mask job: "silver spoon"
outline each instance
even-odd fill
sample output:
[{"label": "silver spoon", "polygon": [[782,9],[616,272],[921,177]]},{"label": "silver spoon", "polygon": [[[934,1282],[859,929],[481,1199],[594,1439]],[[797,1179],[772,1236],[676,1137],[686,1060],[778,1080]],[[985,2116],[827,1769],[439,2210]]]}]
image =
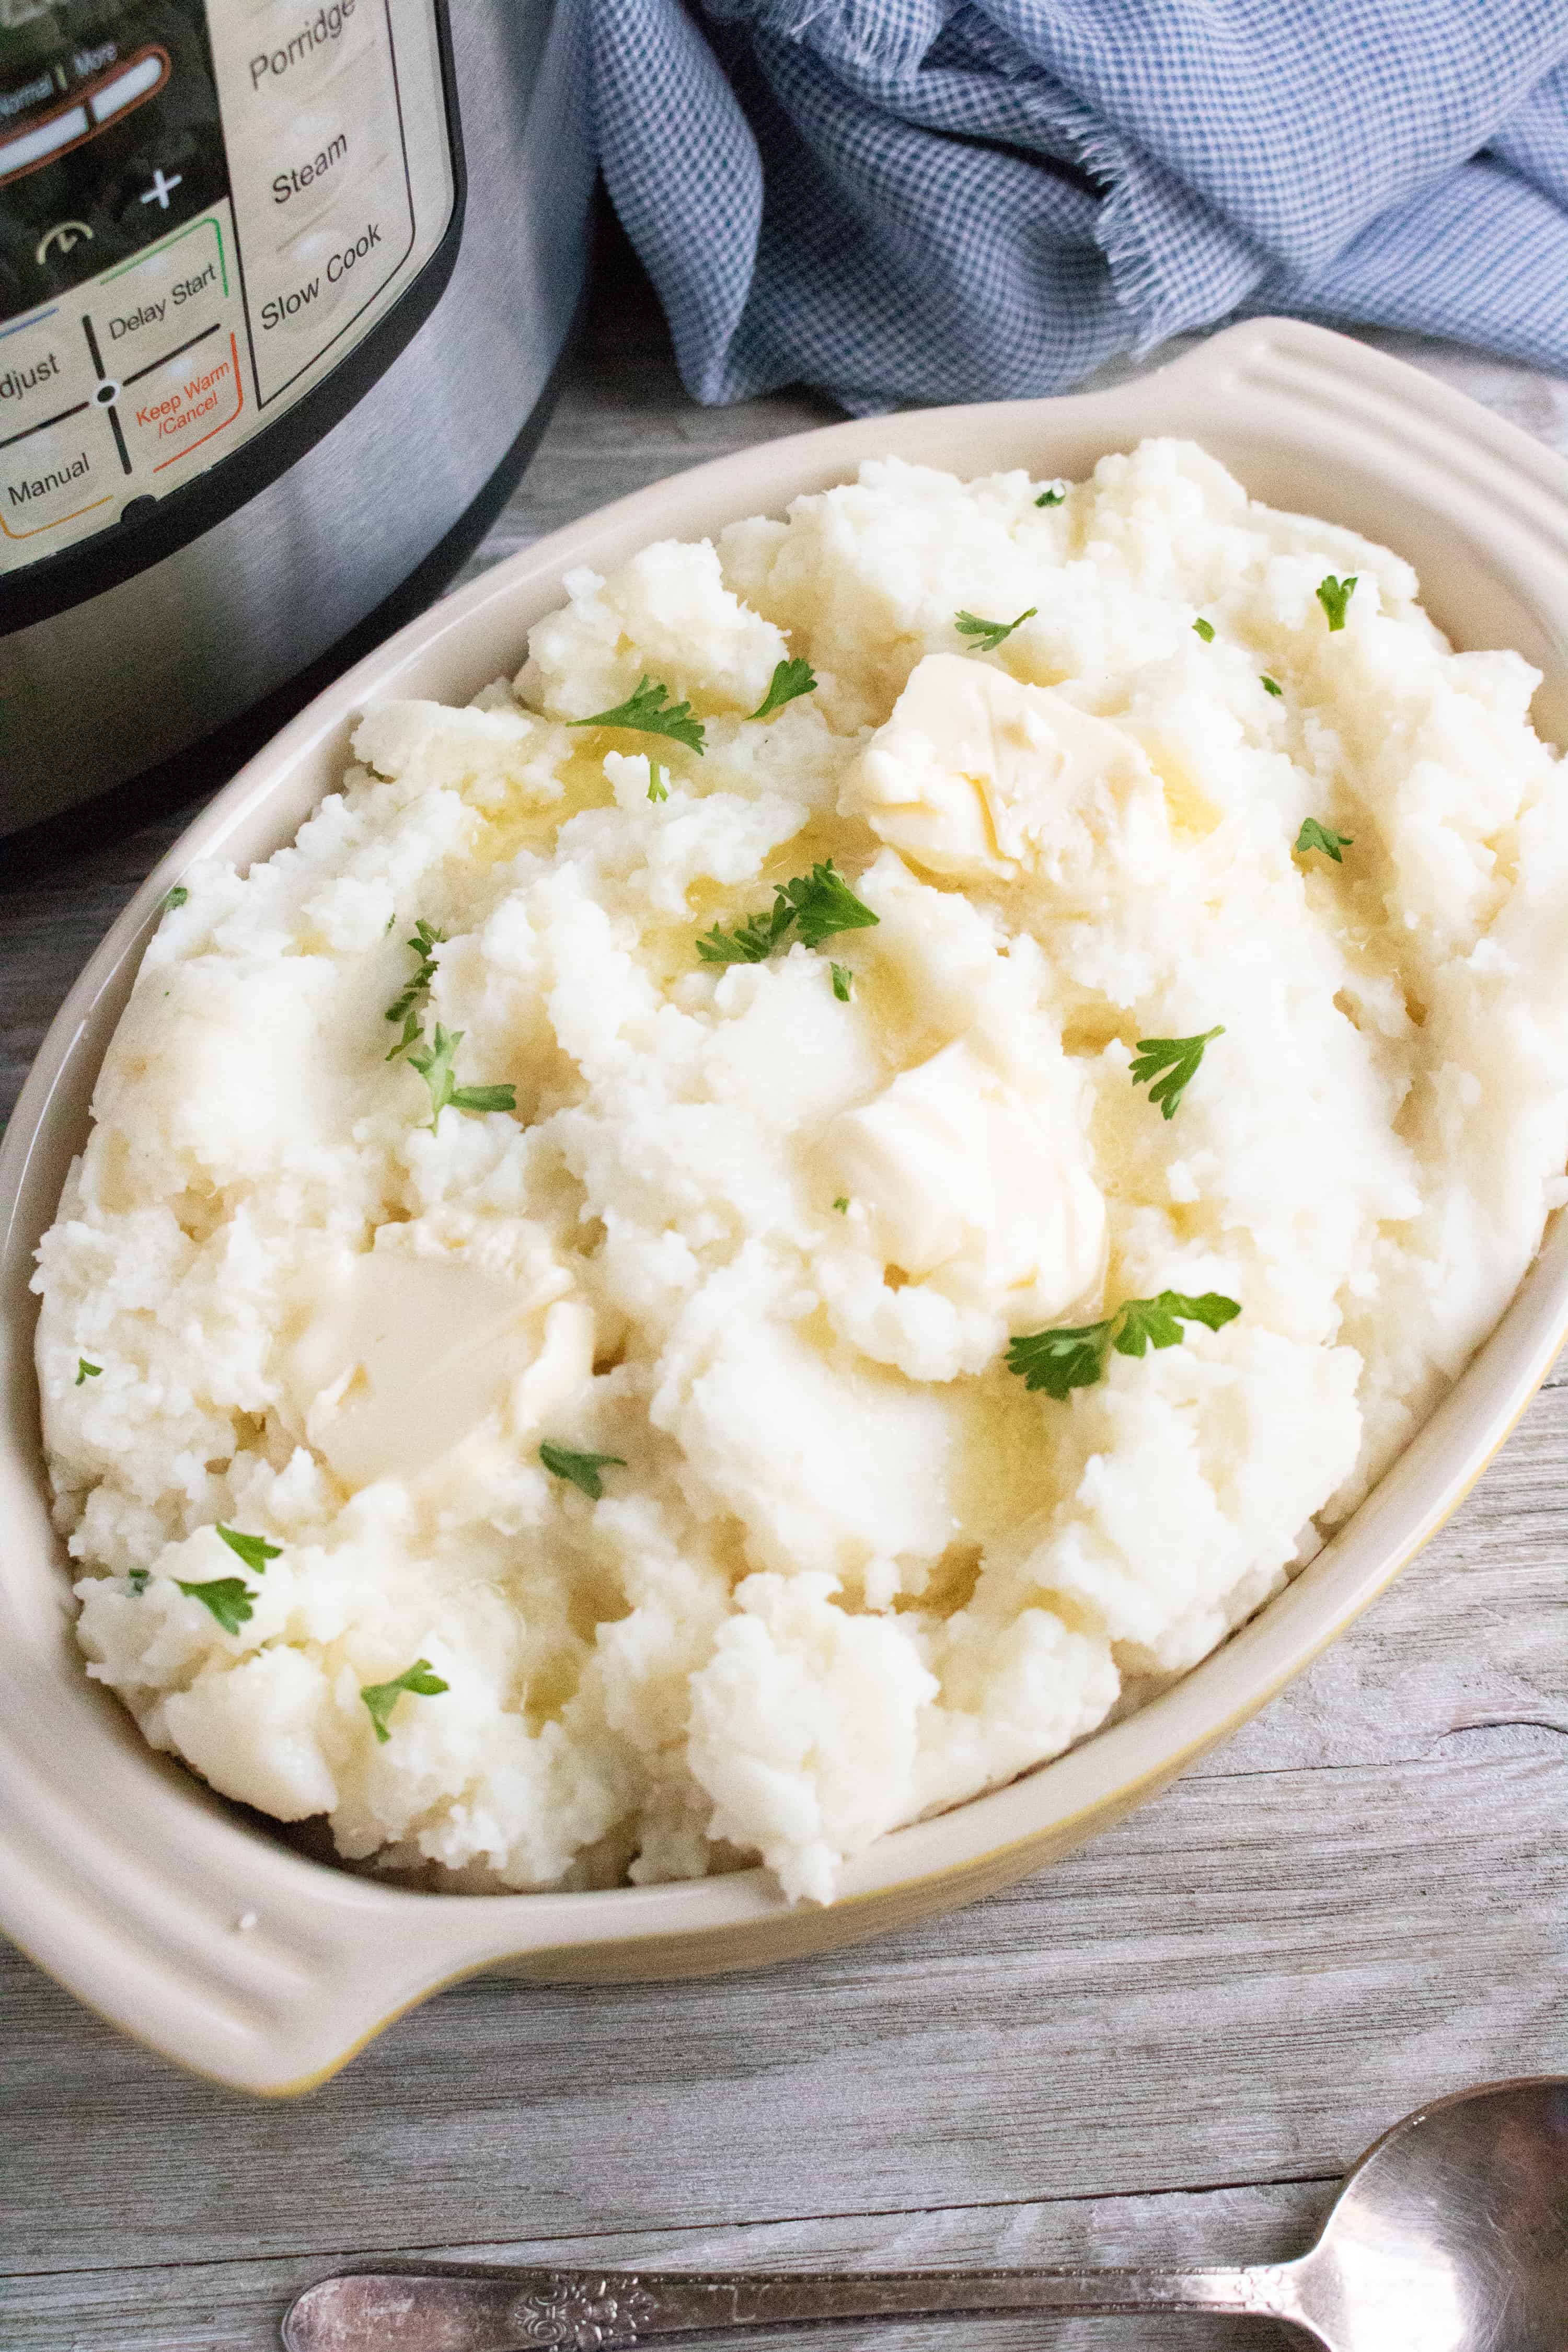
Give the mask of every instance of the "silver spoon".
[{"label": "silver spoon", "polygon": [[327,2277],[304,2291],[289,2308],[281,2330],[287,2352],[531,2352],[531,2347],[610,2352],[652,2336],[758,2326],[1005,2311],[1083,2315],[1181,2311],[1265,2315],[1296,2324],[1330,2352],[1568,2352],[1568,2075],[1526,2079],[1472,2089],[1416,2110],[1373,2145],[1347,2179],[1314,2247],[1286,2264],[1180,2273],[1149,2270],[684,2274],[493,2267],[392,2268]]}]

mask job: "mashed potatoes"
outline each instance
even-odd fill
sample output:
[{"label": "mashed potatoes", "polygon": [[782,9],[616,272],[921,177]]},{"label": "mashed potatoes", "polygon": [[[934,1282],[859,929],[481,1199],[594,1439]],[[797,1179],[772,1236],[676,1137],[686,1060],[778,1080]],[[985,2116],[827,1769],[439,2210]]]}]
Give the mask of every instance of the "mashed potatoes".
[{"label": "mashed potatoes", "polygon": [[[518,678],[463,709],[387,704],[363,719],[355,767],[289,847],[248,874],[194,868],[149,949],[37,1276],[45,1433],[93,1673],[216,1788],[288,1821],[325,1813],[340,1850],[479,1889],[659,1881],[764,1859],[790,1897],[830,1898],[839,1865],[883,1832],[1046,1759],[1203,1654],[1279,1587],[1400,1449],[1497,1318],[1535,1252],[1568,1155],[1568,803],[1526,715],[1535,676],[1514,653],[1451,653],[1400,560],[1342,530],[1259,508],[1201,450],[1153,441],[1047,506],[1022,473],[967,484],[892,461],[709,544],[651,547],[609,581],[578,572]],[[1177,1099],[1137,1055],[1144,1039],[1175,1040]],[[1174,1293],[1145,1351],[1124,1311]],[[582,725],[638,694],[645,727]]]}]

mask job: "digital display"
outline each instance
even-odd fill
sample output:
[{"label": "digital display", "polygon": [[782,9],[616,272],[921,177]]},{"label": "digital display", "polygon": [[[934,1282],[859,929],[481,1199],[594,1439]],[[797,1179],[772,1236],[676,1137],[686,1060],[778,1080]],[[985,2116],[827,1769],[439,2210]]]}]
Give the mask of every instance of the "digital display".
[{"label": "digital display", "polygon": [[228,192],[225,146],[202,0],[74,0],[30,14],[30,0],[0,0],[0,324],[94,277],[145,247],[159,232],[197,216]]}]

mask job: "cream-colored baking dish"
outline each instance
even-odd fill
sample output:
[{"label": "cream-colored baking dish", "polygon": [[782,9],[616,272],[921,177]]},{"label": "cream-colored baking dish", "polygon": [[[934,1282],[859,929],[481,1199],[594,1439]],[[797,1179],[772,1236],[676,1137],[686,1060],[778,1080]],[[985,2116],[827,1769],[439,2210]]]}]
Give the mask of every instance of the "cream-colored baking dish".
[{"label": "cream-colored baking dish", "polygon": [[1568,1225],[1555,1217],[1541,1256],[1495,1333],[1421,1434],[1342,1531],[1286,1591],[1165,1696],[1012,1786],[886,1837],[850,1868],[832,1908],[787,1908],[759,1870],[693,1884],[584,1894],[486,1897],[412,1894],[310,1862],[148,1748],[118,1702],[88,1682],[71,1633],[70,1574],[49,1521],[32,1363],[32,1255],[85,1131],[93,1080],[163,894],[197,856],[248,862],[276,850],[342,775],[355,715],[378,697],[463,698],[521,662],[527,628],[559,601],[563,572],[584,562],[605,571],[660,536],[696,537],[845,478],[864,456],[889,451],[973,475],[1011,466],[1073,477],[1151,432],[1198,437],[1264,499],[1356,526],[1415,563],[1433,615],[1462,646],[1515,646],[1545,674],[1534,712],[1543,733],[1568,742],[1568,465],[1461,396],[1354,342],[1299,323],[1262,320],[1225,332],[1164,371],[1104,394],[934,411],[829,427],[717,461],[627,498],[513,558],[407,628],[322,695],[220,793],[147,882],[94,956],[46,1039],[0,1151],[0,1926],[91,2007],[171,2057],[234,2086],[282,2095],[321,2080],[402,2010],[460,1974],[500,1964],[535,1978],[600,1979],[695,1975],[791,1958],[869,1937],[982,1895],[1063,1854],[1128,1811],[1257,1710],[1366,1606],[1461,1498],[1545,1374],[1568,1328]]}]

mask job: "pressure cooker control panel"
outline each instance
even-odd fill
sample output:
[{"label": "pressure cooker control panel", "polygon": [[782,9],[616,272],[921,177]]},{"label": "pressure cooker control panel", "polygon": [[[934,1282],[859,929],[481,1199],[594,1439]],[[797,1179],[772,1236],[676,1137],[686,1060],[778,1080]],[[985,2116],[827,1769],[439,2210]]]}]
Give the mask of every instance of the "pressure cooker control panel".
[{"label": "pressure cooker control panel", "polygon": [[288,412],[384,318],[439,243],[453,208],[454,184],[434,9],[420,0],[0,0],[0,573],[14,571],[106,529],[219,463]]}]

